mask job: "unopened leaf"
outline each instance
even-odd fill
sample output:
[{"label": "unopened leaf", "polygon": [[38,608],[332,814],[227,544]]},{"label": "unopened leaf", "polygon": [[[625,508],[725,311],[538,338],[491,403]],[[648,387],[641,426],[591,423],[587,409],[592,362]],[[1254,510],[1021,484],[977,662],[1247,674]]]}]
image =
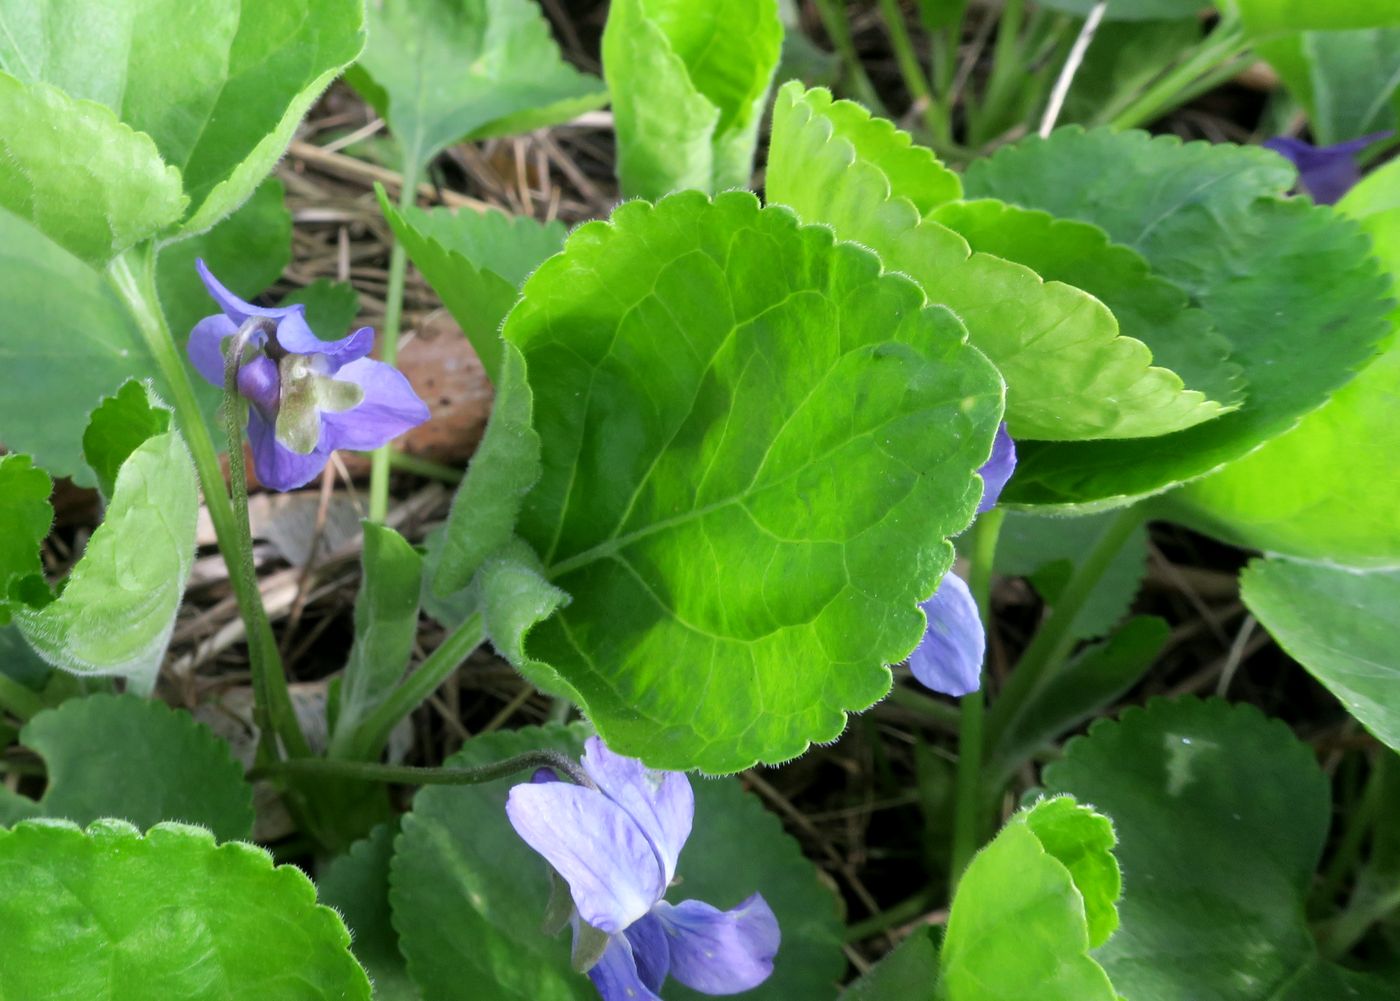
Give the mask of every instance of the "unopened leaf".
[{"label": "unopened leaf", "polygon": [[758,126],[780,56],[783,31],[775,0],[717,0],[703,4],[680,0],[616,0],[610,6],[603,39],[603,63],[615,115],[619,182],[625,195],[654,199],[684,188],[711,193],[749,185]]},{"label": "unopened leaf", "polygon": [[21,742],[44,758],[49,785],[38,805],[44,815],[85,825],[100,818],[120,818],[143,828],[165,821],[178,821],[205,827],[222,841],[250,837],[253,821],[252,790],[226,743],[188,714],[136,696],[98,694],[69,700],[32,718],[20,733]]},{"label": "unopened leaf", "polygon": [[297,867],[275,866],[265,851],[237,841],[218,845],[206,830],[179,824],[160,824],[144,835],[123,821],[99,821],[84,831],[66,821],[30,820],[0,834],[0,879],[7,890],[0,897],[0,995],[9,998],[81,998],[85,1001],[146,1001],[154,997],[199,1001],[262,1001],[294,997],[301,1001],[370,1001],[370,983],[349,952],[349,936],[335,912],[317,905],[314,886]]},{"label": "unopened leaf", "polygon": [[790,206],[807,222],[829,224],[841,237],[876,249],[886,266],[914,277],[932,302],[949,306],[967,325],[971,342],[989,356],[1007,382],[1007,426],[1015,439],[1071,440],[1097,438],[1133,438],[1160,434],[1211,419],[1225,408],[1184,385],[1175,373],[1152,365],[1151,351],[1140,341],[1121,335],[1111,312],[1093,296],[1058,281],[1045,282],[1027,267],[971,249],[965,239],[935,220],[940,198],[956,197],[956,189],[941,182],[946,171],[925,151],[910,150],[891,125],[849,102],[835,102],[825,89],[806,90],[794,81],[778,92],[766,179],[768,201]]},{"label": "unopened leaf", "polygon": [[1232,346],[1231,358],[1244,372],[1248,397],[1237,411],[1155,441],[1149,449],[1132,442],[1027,443],[1020,451],[1017,473],[1003,498],[1008,502],[1067,507],[1110,507],[1194,479],[1284,433],[1347,381],[1385,333],[1386,285],[1368,257],[1367,241],[1356,225],[1325,208],[1282,196],[1294,183],[1293,169],[1267,150],[1197,142],[1183,145],[1176,137],[1065,128],[1046,139],[1026,139],[970,166],[964,180],[971,193],[1094,223],[1147,259],[1154,272],[1185,290]]},{"label": "unopened leaf", "polygon": [[948,311],[929,307],[912,281],[884,273],[873,254],[735,191],[710,200],[694,192],[621,206],[609,221],[584,225],[531,277],[503,332],[526,360],[543,473],[524,501],[516,532],[540,556],[547,579],[573,600],[527,636],[522,671],[547,689],[555,671],[581,697],[590,718],[614,748],[660,766],[725,772],[797,755],[812,741],[835,738],[850,711],[868,706],[890,688],[889,664],[907,656],[924,632],[918,607],[952,560],[947,539],[970,521],[981,486],[972,474],[986,460],[1001,412],[999,379]]}]

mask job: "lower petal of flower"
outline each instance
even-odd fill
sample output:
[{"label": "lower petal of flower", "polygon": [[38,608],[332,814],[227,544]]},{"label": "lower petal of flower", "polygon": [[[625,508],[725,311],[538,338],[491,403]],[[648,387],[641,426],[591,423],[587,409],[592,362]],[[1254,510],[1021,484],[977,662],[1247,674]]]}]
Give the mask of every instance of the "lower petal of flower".
[{"label": "lower petal of flower", "polygon": [[664,928],[669,943],[670,974],[691,989],[713,995],[733,994],[748,990],[762,983],[771,975],[781,936],[776,917],[761,895],[755,894],[737,907],[725,912],[701,901],[689,900],[673,906],[661,901],[653,912]]},{"label": "lower petal of flower", "polygon": [[625,936],[617,935],[600,961],[589,970],[588,975],[604,1001],[661,1001],[658,995],[641,979],[631,945]]},{"label": "lower petal of flower", "polygon": [[276,440],[274,426],[263,418],[255,408],[250,408],[248,434],[255,472],[260,483],[271,490],[286,491],[305,485],[319,474],[329,459],[330,449],[324,447],[324,439],[310,454],[302,455],[284,447]]},{"label": "lower petal of flower", "polygon": [[359,359],[343,366],[334,373],[335,380],[353,383],[363,389],[364,399],[351,409],[339,413],[323,411],[321,415],[325,439],[333,449],[373,450],[428,419],[430,411],[400,372],[387,364],[369,359]]},{"label": "lower petal of flower", "polygon": [[641,980],[652,991],[659,992],[668,974],[670,966],[670,954],[668,938],[661,920],[653,913],[649,913],[629,927],[624,933],[631,947],[637,970]]}]

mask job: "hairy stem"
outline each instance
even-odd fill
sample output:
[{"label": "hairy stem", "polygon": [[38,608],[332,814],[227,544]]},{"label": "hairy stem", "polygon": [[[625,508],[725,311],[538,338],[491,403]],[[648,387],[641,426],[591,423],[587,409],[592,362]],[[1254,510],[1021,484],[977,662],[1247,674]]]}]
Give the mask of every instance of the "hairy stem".
[{"label": "hairy stem", "polygon": [[[177,422],[193,458],[201,484],[203,496],[220,547],[230,567],[230,579],[245,626],[251,661],[263,664],[267,674],[286,690],[279,650],[264,609],[256,581],[234,571],[241,538],[215,446],[188,375],[182,351],[178,347],[165,319],[155,284],[155,251],[152,243],[125,252],[109,265],[109,279],[129,310],[159,370],[174,407]],[[274,722],[283,725],[278,734],[290,754],[299,755],[310,753],[294,715],[287,719],[273,715]]]},{"label": "hairy stem", "polygon": [[595,785],[578,763],[557,752],[539,749],[475,768],[451,767],[435,768],[316,758],[297,759],[274,763],[258,770],[251,777],[282,775],[295,778],[328,778],[358,780],[366,782],[423,785],[466,785],[490,782],[523,771],[550,768],[567,775],[574,783],[591,788]]},{"label": "hairy stem", "polygon": [[[985,746],[983,728],[984,720],[986,673],[984,668],[979,689],[963,697],[960,706],[959,748],[955,784],[952,848],[950,866],[950,887],[955,888],[962,873],[979,846],[981,838],[982,764]],[[1002,508],[994,508],[979,517],[973,531],[969,587],[984,626],[990,636],[990,585],[994,558],[1005,513]]]}]

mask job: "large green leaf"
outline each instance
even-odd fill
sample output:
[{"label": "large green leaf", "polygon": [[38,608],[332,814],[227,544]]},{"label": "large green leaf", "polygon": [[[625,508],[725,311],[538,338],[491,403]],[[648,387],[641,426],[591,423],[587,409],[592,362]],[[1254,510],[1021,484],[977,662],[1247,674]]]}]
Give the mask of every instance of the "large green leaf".
[{"label": "large green leaf", "polygon": [[373,980],[375,1001],[420,1001],[421,995],[409,977],[398,944],[398,936],[392,924],[388,899],[390,870],[396,827],[385,824],[375,828],[367,838],[354,843],[346,853],[334,859],[318,873],[317,884],[321,901],[338,912],[352,933],[354,954]]},{"label": "large green leaf", "polygon": [[[1377,356],[1323,406],[1303,419],[1297,426],[1244,458],[1166,498],[1174,518],[1238,544],[1296,557],[1357,566],[1400,566],[1400,478],[1395,475],[1396,456],[1400,454],[1400,427],[1394,419],[1400,399],[1400,313],[1391,313],[1391,335]],[[1339,203],[1338,210],[1358,220],[1372,238],[1375,252],[1392,278],[1392,295],[1400,294],[1400,164],[1398,160],[1370,176]]]},{"label": "large green leaf", "polygon": [[838,236],[874,248],[887,266],[917,279],[931,301],[949,306],[967,323],[971,341],[995,363],[1007,382],[1007,423],[1013,437],[1054,440],[1150,436],[1216,417],[1224,409],[1195,390],[1186,390],[1177,374],[1151,365],[1151,351],[1140,341],[1121,335],[1113,315],[1093,296],[1057,281],[1045,282],[1027,267],[971,249],[965,239],[935,220],[939,199],[956,198],[956,190],[941,183],[945,169],[891,125],[849,102],[834,102],[826,89],[806,90],[793,81],[778,92],[766,179],[768,201],[792,206],[805,221],[830,225]]},{"label": "large green leaf", "polygon": [[71,699],[59,707],[39,713],[24,726],[19,740],[44,759],[49,784],[38,806],[44,815],[85,825],[100,818],[120,818],[145,829],[165,820],[201,825],[223,841],[250,837],[253,821],[252,788],[244,779],[242,767],[233,760],[228,745],[190,715],[133,695],[95,695]]},{"label": "large green leaf", "polygon": [[1259,49],[1307,112],[1310,131],[1317,145],[1331,144],[1392,128],[1397,124],[1396,88],[1400,81],[1400,26],[1359,30],[1301,32],[1264,43]]},{"label": "large green leaf", "polygon": [[497,211],[475,212],[466,209],[454,212],[444,208],[424,211],[412,206],[399,210],[392,206],[381,188],[378,192],[381,209],[413,262],[433,287],[472,344],[490,380],[500,388],[503,346],[500,336],[501,323],[519,296],[519,287],[531,271],[562,247],[567,230],[561,222],[543,224],[524,216],[510,216]]},{"label": "large green leaf", "polygon": [[[25,0],[0,0],[0,68],[27,82],[44,81],[78,99],[104,106],[130,128],[148,135],[188,197],[188,204],[161,223],[183,220],[182,231],[188,235],[205,230],[246,200],[283,152],[296,125],[315,98],[361,49],[363,6],[358,0],[138,0],[113,6],[103,0],[54,0],[38,5]],[[106,198],[130,200],[135,192],[132,179],[120,170],[98,173],[95,183],[110,191]],[[86,142],[63,153],[61,171],[95,170],[93,145]],[[54,135],[70,133],[71,112]]]},{"label": "large green leaf", "polygon": [[1394,615],[1400,604],[1400,571],[1358,573],[1344,569],[1270,559],[1252,561],[1241,577],[1242,595],[1249,608],[1283,648],[1324,685],[1378,738],[1400,752],[1400,627]]},{"label": "large green leaf", "polygon": [[[150,691],[168,643],[194,554],[198,494],[193,463],[179,433],[167,423],[167,430],[147,437],[121,461],[103,523],[96,529],[59,595],[49,603],[16,609],[15,617],[30,644],[52,665],[80,674],[125,676],[136,689]],[[99,408],[85,437],[126,449],[134,442],[117,431],[103,432],[104,423],[129,421],[130,391],[118,396],[119,405]],[[165,408],[149,394],[137,404],[147,412]],[[150,430],[157,426],[150,414],[137,424]],[[99,464],[110,469],[114,464],[104,460]]]},{"label": "large green leaf", "polygon": [[1029,139],[969,166],[965,180],[970,192],[1094,223],[1144,256],[1156,273],[1185,289],[1232,345],[1232,358],[1244,371],[1248,397],[1239,411],[1154,441],[1149,449],[1130,442],[1027,443],[1005,498],[1012,503],[1089,507],[1120,504],[1200,476],[1282,434],[1350,378],[1385,333],[1385,284],[1367,255],[1367,242],[1355,224],[1304,200],[1279,197],[1293,184],[1293,171],[1284,160],[1262,149],[1180,142],[1175,137],[1066,128],[1045,139]]},{"label": "large green leaf", "polygon": [[1124,997],[1171,1001],[1315,1001],[1322,998],[1394,999],[1393,988],[1349,974],[1322,961],[1303,915],[1303,901],[1326,837],[1331,803],[1327,783],[1311,749],[1297,740],[1282,722],[1269,720],[1250,706],[1233,707],[1221,701],[1155,701],[1144,709],[1130,709],[1117,721],[1099,721],[1087,736],[1068,743],[1064,759],[1045,770],[1044,782],[1052,791],[1069,793],[1113,816],[1120,838],[1118,853],[1125,888],[1119,931],[1097,954]]},{"label": "large green leaf", "polygon": [[396,530],[367,521],[363,523],[362,584],[354,606],[354,639],[340,687],[331,748],[334,755],[352,752],[356,728],[402,680],[417,637],[420,582],[423,558]]},{"label": "large green leaf", "polygon": [[459,140],[523,132],[561,122],[605,103],[607,95],[599,79],[578,71],[564,61],[541,11],[533,0],[370,0],[369,11],[370,42],[348,78],[390,123],[401,147],[406,171],[414,175],[442,149]]},{"label": "large green leaf", "polygon": [[682,0],[616,0],[610,6],[602,44],[603,63],[615,115],[619,182],[625,195],[655,199],[673,191],[693,188],[709,193],[749,185],[758,126],[780,56],[783,32],[776,0],[716,0],[704,4]]},{"label": "large green leaf", "polygon": [[217,846],[209,832],[179,824],[160,824],[145,835],[122,821],[99,821],[84,831],[64,821],[28,821],[0,834],[0,879],[7,890],[0,898],[0,996],[19,999],[81,998],[85,1001],[146,1001],[154,997],[203,1001],[370,1001],[370,982],[349,954],[349,937],[340,919],[328,908],[317,906],[314,887],[301,871],[290,865],[275,868],[267,852],[237,841]]},{"label": "large green leaf", "polygon": [[1114,905],[1120,890],[1118,866],[1113,856],[1114,831],[1109,819],[1065,797],[1042,801],[1012,818],[994,840],[976,855],[961,878],[951,908],[942,953],[938,998],[954,1001],[1114,1001],[1118,998],[1102,967],[1087,953],[1107,940],[1118,920]]},{"label": "large green leaf", "polygon": [[[0,71],[0,120],[6,124],[0,139],[0,206],[25,218],[67,250],[91,265],[101,266],[126,249],[178,221],[186,204],[177,170],[165,164],[151,138],[129,128],[108,108],[75,98],[41,82],[26,83]],[[9,66],[0,39],[0,66]],[[0,25],[4,24],[5,10],[0,7]]]},{"label": "large green leaf", "polygon": [[528,636],[523,671],[546,689],[557,670],[613,747],[655,764],[723,772],[795,756],[811,742],[839,735],[847,711],[867,707],[890,688],[888,665],[906,656],[924,632],[916,603],[930,594],[953,554],[945,538],[967,525],[981,490],[972,473],[987,458],[1002,406],[999,379],[947,310],[925,307],[919,289],[903,277],[883,274],[875,256],[737,191],[709,200],[695,192],[620,206],[610,222],[585,224],[529,281],[503,332],[526,360],[544,471],[524,503],[517,531],[540,555],[547,578],[574,600]]},{"label": "large green leaf", "polygon": [[[426,788],[419,792],[395,845],[390,892],[394,921],[411,974],[430,1001],[588,1001],[598,996],[587,979],[569,969],[569,933],[548,937],[540,930],[551,893],[547,864],[516,836],[503,810],[510,785],[530,780],[528,774],[483,785]],[[694,828],[680,859],[674,899],[695,898],[726,909],[760,891],[777,916],[783,937],[771,979],[743,997],[755,1001],[820,1001],[832,998],[843,966],[836,901],[779,822],[733,780],[692,782],[696,803]],[[549,748],[576,757],[584,739],[581,728],[548,727],[490,734],[473,740],[447,764],[466,766],[481,765],[532,749]],[[701,997],[671,981],[661,993],[669,1001],[695,1001]]]},{"label": "large green leaf", "polygon": [[49,500],[53,482],[43,470],[35,468],[27,455],[0,455],[0,627],[10,621],[10,601],[23,599],[14,591],[17,584],[37,578],[42,581],[41,543],[48,534],[53,520],[53,509]]},{"label": "large green leaf", "polygon": [[975,252],[983,252],[1027,266],[1048,281],[1057,281],[1087,291],[1110,309],[1123,336],[1144,342],[1151,350],[1154,362],[1178,374],[1186,383],[1229,409],[1235,409],[1244,395],[1239,368],[1228,360],[1231,345],[1213,329],[1210,319],[1202,310],[1192,307],[1183,290],[1151,273],[1147,262],[1131,248],[1110,242],[1106,233],[1093,224],[1063,219],[989,199],[948,203],[935,209],[929,217],[960,233]]}]

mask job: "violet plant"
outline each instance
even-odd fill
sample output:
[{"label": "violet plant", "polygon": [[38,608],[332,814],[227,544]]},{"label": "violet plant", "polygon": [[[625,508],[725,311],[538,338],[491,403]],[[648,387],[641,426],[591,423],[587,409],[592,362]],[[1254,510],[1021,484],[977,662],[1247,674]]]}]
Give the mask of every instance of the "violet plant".
[{"label": "violet plant", "polygon": [[[877,6],[919,132],[901,131],[864,74],[845,4],[815,4],[859,104],[778,75],[786,12],[779,3],[617,0],[608,7],[599,78],[572,68],[534,0],[244,0],[189,9],[47,0],[0,6],[0,437],[0,735],[27,748],[0,789],[0,997],[618,1000],[738,994],[759,999],[1115,1001],[1121,997],[1390,998],[1397,915],[1393,751],[1400,747],[1395,426],[1399,166],[1363,174],[1353,154],[1392,133],[1396,16],[1379,4],[1295,5],[1239,0],[1202,23],[1203,0],[920,5],[920,28],[892,1]],[[1218,699],[1147,700],[1169,626],[1130,610],[1147,562],[1150,519],[1264,552],[1241,575],[1249,619],[1226,654],[1225,693],[1259,622],[1355,718],[1333,775],[1279,722]],[[377,193],[392,232],[381,334],[312,320],[308,307],[259,295],[289,261],[291,220],[271,173],[307,109],[341,72],[379,116],[395,143],[399,206]],[[927,834],[893,905],[853,889],[850,915],[754,789],[782,807],[761,772],[830,742],[887,697],[913,716]],[[310,714],[295,695],[250,527],[245,442],[261,488],[293,492],[317,478],[336,450],[373,452],[358,593],[344,663]],[[490,422],[440,529],[424,536],[388,524],[393,441],[431,418],[396,357],[410,256],[468,336],[496,393]],[[420,181],[449,146],[568,123],[608,102],[623,204],[571,231],[495,213],[419,211]],[[405,764],[392,737],[485,644],[555,707],[551,725],[471,735],[440,767]],[[170,651],[203,628],[184,592],[211,572],[198,547],[201,504],[219,547],[246,648],[252,746],[244,759],[192,713],[203,662]],[[1312,136],[1265,150],[1129,132],[1262,57],[1273,59]],[[53,571],[73,538],[53,533],[55,476],[98,488],[104,517],[61,579]],[[997,578],[1023,577],[1046,611],[1027,636],[999,621]],[[898,948],[870,971],[848,970],[843,943]],[[272,838],[257,781],[285,807],[288,836]],[[747,190],[759,141],[767,142],[762,198]],[[958,62],[993,37],[984,72]],[[226,459],[210,428],[221,408]]]}]

